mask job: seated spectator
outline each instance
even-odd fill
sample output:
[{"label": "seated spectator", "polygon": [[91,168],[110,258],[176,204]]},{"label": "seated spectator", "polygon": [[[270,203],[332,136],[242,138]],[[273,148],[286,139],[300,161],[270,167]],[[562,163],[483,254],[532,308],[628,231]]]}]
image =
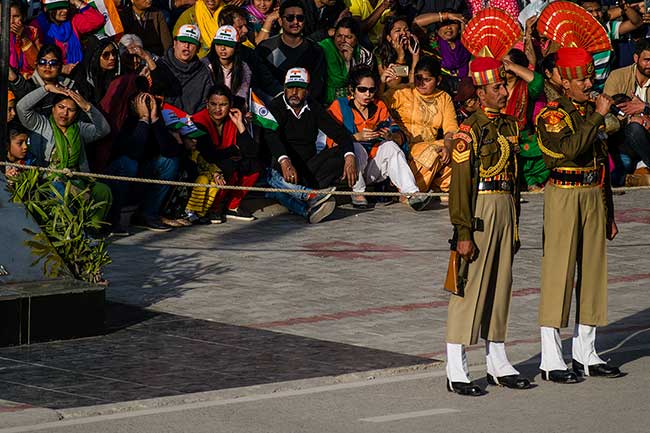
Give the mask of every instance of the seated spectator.
[{"label": "seated spectator", "polygon": [[[18,124],[14,123],[9,125],[8,138],[8,143],[6,155],[6,161],[11,163],[23,165],[32,165],[33,161],[28,158],[28,151],[29,131]],[[20,169],[16,167],[6,167],[5,174],[8,178],[16,177],[20,173]]]},{"label": "seated spectator", "polygon": [[550,171],[546,166],[540,149],[538,145],[534,122],[538,112],[535,112],[535,104],[543,94],[544,84],[543,76],[529,68],[528,59],[523,51],[513,47],[503,59],[508,97],[505,113],[514,116],[517,122],[519,130],[519,157],[520,169],[523,179],[522,187],[529,190],[540,190],[548,178]]},{"label": "seated spectator", "polygon": [[[620,39],[621,35],[627,34],[640,27],[643,23],[641,14],[632,7],[627,2],[623,2],[622,15],[627,19],[621,20],[611,20],[608,14],[604,12],[601,0],[579,0],[578,4],[588,12],[599,22],[605,27],[608,37],[612,43]],[[594,60],[595,70],[595,79],[593,85],[594,90],[601,92],[611,70],[611,63],[612,51],[605,51],[592,54]]]},{"label": "seated spectator", "polygon": [[199,174],[193,181],[199,184],[210,184],[212,188],[197,186],[193,187],[185,208],[184,218],[191,223],[211,223],[211,217],[208,213],[212,206],[219,191],[216,187],[226,185],[226,181],[221,170],[216,164],[208,162],[201,154],[197,147],[198,142],[197,138],[207,134],[202,130],[197,128],[190,118],[189,123],[178,131],[185,148],[188,153],[188,158],[195,166],[195,171]]},{"label": "seated spectator", "polygon": [[280,27],[279,2],[275,0],[252,0],[250,4],[245,7],[247,14],[247,19],[252,39],[256,45],[272,36],[275,36],[279,31]]},{"label": "seated spectator", "polygon": [[473,83],[471,77],[463,77],[459,83],[457,92],[453,99],[457,114],[456,118],[459,125],[465,120],[470,117],[473,113],[479,109],[480,105],[476,91],[476,87]]},{"label": "seated spectator", "polygon": [[[32,21],[31,25],[37,27],[41,38],[41,44],[55,44],[61,49],[63,65],[62,73],[67,76],[71,71],[83,58],[83,50],[81,42],[81,38],[100,29],[104,24],[104,16],[90,5],[82,0],[43,0],[44,10]],[[70,6],[75,7],[79,11],[71,16]]]},{"label": "seated spectator", "polygon": [[384,29],[384,24],[388,19],[392,12],[391,8],[397,2],[394,0],[378,0],[374,1],[368,0],[351,0],[347,2],[351,15],[360,22],[362,35],[368,35],[369,41],[371,45],[377,46],[383,38],[382,33]]},{"label": "seated spectator", "polygon": [[209,68],[212,73],[213,82],[219,84],[223,84],[230,89],[234,95],[244,100],[248,100],[251,78],[251,71],[248,65],[241,60],[239,39],[237,31],[233,26],[226,25],[220,27],[213,39],[213,43],[209,55],[202,60]]},{"label": "seated spectator", "polygon": [[154,57],[159,58],[155,55],[145,50],[141,39],[137,35],[131,34],[126,34],[121,37],[118,45],[120,53],[120,62],[124,74],[131,72],[143,77],[147,80],[149,88],[153,81],[151,77],[151,71],[156,68]]},{"label": "seated spectator", "polygon": [[208,92],[213,83],[211,71],[196,55],[201,42],[201,33],[196,25],[183,25],[179,30],[174,39],[173,47],[168,50],[165,55],[156,61],[152,74],[153,81],[166,89],[166,102],[188,113],[195,113],[204,107]]},{"label": "seated spectator", "polygon": [[[368,201],[363,195],[367,185],[381,182],[388,178],[402,193],[415,193],[419,190],[401,147],[404,138],[398,127],[392,120],[385,104],[375,98],[378,91],[378,82],[371,68],[364,64],[351,70],[349,86],[350,97],[336,99],[329,108],[330,114],[345,127],[355,140],[354,147],[359,176],[352,189],[359,194],[351,196],[353,207],[364,208],[368,207]],[[429,202],[429,198],[415,195],[408,198],[407,203],[415,210],[422,210]],[[328,138],[328,146],[337,145]]]},{"label": "seated spectator", "polygon": [[460,36],[465,23],[465,18],[462,14],[447,11],[438,13],[430,13],[417,16],[414,20],[414,24],[426,30],[428,34],[427,40],[441,62],[443,78],[439,88],[446,91],[451,95],[455,95],[459,82],[463,77],[467,77],[469,72],[469,62],[471,55],[461,43]]},{"label": "seated spectator", "polygon": [[605,84],[605,93],[612,96],[620,94],[633,96],[632,101],[616,104],[626,115],[630,116],[627,124],[624,128],[625,141],[618,146],[618,151],[623,154],[622,161],[624,165],[622,168],[625,174],[630,174],[637,169],[639,174],[650,174],[650,124],[650,42],[646,39],[638,42],[633,58],[635,63],[629,66],[613,70]]},{"label": "seated spectator", "polygon": [[195,25],[199,30],[200,39],[200,44],[196,54],[200,58],[205,57],[208,53],[212,43],[212,39],[216,32],[219,26],[218,21],[219,15],[224,5],[223,0],[197,0],[194,4],[183,12],[176,22],[173,31],[173,35],[178,35],[181,27],[188,25]]},{"label": "seated spectator", "polygon": [[[163,180],[176,180],[179,166],[178,157],[182,151],[181,147],[168,131],[161,117],[159,102],[149,93],[139,92],[130,98],[130,113],[115,140],[113,147],[114,158],[106,171],[110,174],[120,176],[153,178]],[[139,203],[138,208],[131,221],[134,226],[157,232],[170,231],[171,227],[163,223],[160,215],[161,207],[170,187],[166,185],[149,184],[142,188],[142,199]],[[113,193],[114,201],[109,218],[112,233],[116,235],[125,235],[129,232],[120,224],[122,208],[129,203],[130,191],[130,183],[111,180],[109,184]]]},{"label": "seated spectator", "polygon": [[239,41],[242,46],[246,46],[254,50],[255,44],[249,40],[249,33],[246,10],[231,3],[224,7],[219,15],[219,26],[229,25],[235,28],[239,37]]},{"label": "seated spectator", "polygon": [[265,63],[277,82],[282,83],[288,71],[293,68],[307,68],[311,74],[310,95],[313,100],[321,102],[325,99],[325,88],[327,69],[323,52],[319,45],[312,41],[303,37],[304,23],[305,18],[303,5],[301,0],[285,0],[280,7],[280,13],[282,25],[282,34],[268,39],[262,42],[257,46],[256,51],[260,59]]},{"label": "seated spectator", "polygon": [[[238,109],[233,107],[233,96],[231,92],[225,85],[217,84],[209,90],[205,109],[192,116],[192,120],[200,127],[207,131],[208,135],[199,140],[198,149],[201,154],[208,162],[216,164],[223,172],[228,185],[253,186],[259,177],[261,169],[261,165],[257,159],[257,150],[252,137],[247,130],[243,113]],[[217,195],[211,208],[207,215],[211,223],[217,224],[222,223],[229,219],[245,221],[252,221],[257,219],[250,213],[239,206],[248,192],[245,190],[221,190]]]},{"label": "seated spectator", "polygon": [[414,68],[420,57],[419,43],[413,34],[411,34],[408,23],[405,17],[397,16],[392,16],[387,18],[383,30],[382,37],[375,52],[378,65],[379,73],[382,79],[382,83],[391,88],[397,88],[400,84],[413,83],[413,78]]},{"label": "seated spectator", "polygon": [[14,93],[10,90],[8,90],[7,105],[7,118],[6,123],[9,124],[13,121],[16,115],[15,106],[16,108],[16,99]]},{"label": "seated spectator", "polygon": [[545,97],[548,102],[554,101],[562,96],[563,92],[562,85],[562,80],[559,74],[559,71],[556,65],[557,55],[556,53],[552,53],[543,58],[541,65],[541,70],[544,75],[544,93]]},{"label": "seated spectator", "polygon": [[39,37],[37,28],[31,26],[25,25],[26,15],[26,9],[22,2],[18,0],[11,0],[10,5],[10,22],[9,65],[17,73],[21,75],[26,79],[30,78],[36,67],[40,45]]},{"label": "seated spectator", "polygon": [[520,8],[519,4],[517,0],[467,0],[470,10],[470,15],[472,16],[476,15],[480,11],[489,7],[499,8],[505,11],[512,17],[517,18],[520,12]]},{"label": "seated spectator", "polygon": [[142,41],[143,48],[156,55],[161,56],[172,46],[172,38],[169,29],[162,11],[152,6],[152,0],[132,0],[130,7],[123,8],[119,15],[125,34],[134,34],[140,37]]},{"label": "seated spectator", "polygon": [[[292,68],[286,74],[284,94],[275,98],[267,108],[280,126],[275,130],[264,129],[265,138],[273,159],[273,166],[267,170],[267,183],[274,188],[302,190],[301,194],[275,193],[267,193],[267,197],[278,201],[292,212],[306,218],[311,223],[318,223],[328,216],[334,211],[336,204],[330,194],[313,194],[311,188],[327,188],[337,184],[343,179],[351,188],[357,181],[357,170],[352,137],[317,103],[308,101],[309,74],[305,68]],[[338,146],[324,149],[319,152],[315,143],[320,131],[333,140]]]},{"label": "seated spectator", "polygon": [[94,36],[89,38],[87,43],[84,57],[81,63],[75,67],[71,74],[71,78],[75,81],[77,90],[83,95],[85,99],[95,105],[99,103],[106,93],[111,82],[120,75],[121,69],[119,51],[118,45],[109,38],[104,37],[100,39]]},{"label": "seated spectator", "polygon": [[[21,75],[16,74],[11,67],[8,72],[9,78],[9,89],[12,90],[18,100],[37,88],[49,84],[56,85],[67,88],[75,88],[74,81],[61,75],[62,67],[62,53],[58,46],[52,44],[48,44],[41,47],[39,51],[36,69],[30,79],[26,79]],[[55,94],[48,93],[39,103],[37,109],[39,113],[49,115],[52,107]]]},{"label": "seated spectator", "polygon": [[408,138],[409,154],[407,155],[418,186],[421,192],[428,192],[432,187],[436,190],[448,191],[451,177],[450,158],[451,135],[458,130],[453,103],[449,94],[437,88],[441,73],[440,64],[435,58],[424,56],[415,67],[415,86],[391,91],[384,98],[398,125]]},{"label": "seated spectator", "polygon": [[348,91],[348,74],[351,69],[358,65],[366,65],[372,67],[374,64],[374,59],[372,53],[360,45],[358,41],[360,30],[358,22],[353,18],[349,17],[345,17],[338,22],[333,37],[324,39],[319,43],[323,50],[325,56],[327,67],[327,92],[325,100],[329,105],[336,98],[346,96]]},{"label": "seated spectator", "polygon": [[337,21],[344,17],[351,15],[343,0],[303,0],[305,21],[303,32],[305,36],[315,42],[319,42],[333,35]]},{"label": "seated spectator", "polygon": [[[89,168],[85,150],[88,145],[110,133],[110,127],[101,112],[87,101],[76,91],[50,84],[36,89],[21,99],[18,103],[16,109],[21,124],[30,131],[29,153],[34,159],[36,165],[54,168],[88,172]],[[90,194],[94,202],[101,203],[90,218],[97,224],[104,220],[111,205],[111,192],[107,185],[87,178],[72,179],[72,185],[80,190],[90,187]],[[49,94],[56,94],[50,117],[39,113],[34,109],[40,101]],[[55,176],[53,184],[63,196],[67,181]],[[78,121],[79,110],[84,111],[91,122]]]}]

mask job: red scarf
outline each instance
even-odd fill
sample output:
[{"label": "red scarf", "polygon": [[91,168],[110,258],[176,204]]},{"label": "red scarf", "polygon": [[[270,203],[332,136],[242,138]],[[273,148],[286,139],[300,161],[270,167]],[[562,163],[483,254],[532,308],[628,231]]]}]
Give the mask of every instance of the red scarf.
[{"label": "red scarf", "polygon": [[517,79],[504,111],[507,114],[515,117],[520,131],[525,129],[527,122],[528,92],[528,83],[521,79]]},{"label": "red scarf", "polygon": [[217,127],[210,117],[207,109],[204,109],[191,116],[193,121],[203,126],[207,131],[216,148],[220,150],[226,149],[237,144],[236,142],[238,130],[233,121],[228,117],[223,126],[222,133],[220,137]]}]

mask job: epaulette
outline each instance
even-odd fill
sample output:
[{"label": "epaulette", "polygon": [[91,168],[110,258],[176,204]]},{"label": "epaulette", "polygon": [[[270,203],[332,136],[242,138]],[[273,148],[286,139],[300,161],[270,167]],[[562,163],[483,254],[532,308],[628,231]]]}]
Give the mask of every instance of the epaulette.
[{"label": "epaulette", "polygon": [[559,103],[556,99],[556,101],[552,101],[547,103],[547,107],[555,109],[555,108],[559,107]]},{"label": "epaulette", "polygon": [[459,128],[459,130],[463,132],[468,133],[471,131],[471,125],[465,124],[466,123],[462,123]]}]

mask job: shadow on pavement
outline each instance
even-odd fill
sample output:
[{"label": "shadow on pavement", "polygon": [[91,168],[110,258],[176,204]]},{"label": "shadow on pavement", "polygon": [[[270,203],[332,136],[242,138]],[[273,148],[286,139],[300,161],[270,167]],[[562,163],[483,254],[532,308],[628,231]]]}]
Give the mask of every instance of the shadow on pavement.
[{"label": "shadow on pavement", "polygon": [[0,349],[0,399],[54,409],[110,403],[310,378],[429,363],[430,359],[280,333],[159,313],[120,304],[109,304],[107,310],[107,325],[110,330],[107,335],[77,340],[52,342],[28,346]]}]

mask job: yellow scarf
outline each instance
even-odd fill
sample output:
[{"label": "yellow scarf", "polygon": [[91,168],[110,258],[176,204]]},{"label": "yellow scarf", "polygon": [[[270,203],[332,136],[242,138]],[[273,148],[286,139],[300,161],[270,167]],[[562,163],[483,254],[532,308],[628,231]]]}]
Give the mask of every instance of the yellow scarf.
[{"label": "yellow scarf", "polygon": [[205,1],[200,0],[195,3],[195,18],[201,34],[201,48],[197,54],[200,57],[204,57],[207,55],[212,44],[213,39],[219,27],[218,20],[219,15],[223,7],[223,3],[219,6],[215,12],[211,13],[204,2]]}]

